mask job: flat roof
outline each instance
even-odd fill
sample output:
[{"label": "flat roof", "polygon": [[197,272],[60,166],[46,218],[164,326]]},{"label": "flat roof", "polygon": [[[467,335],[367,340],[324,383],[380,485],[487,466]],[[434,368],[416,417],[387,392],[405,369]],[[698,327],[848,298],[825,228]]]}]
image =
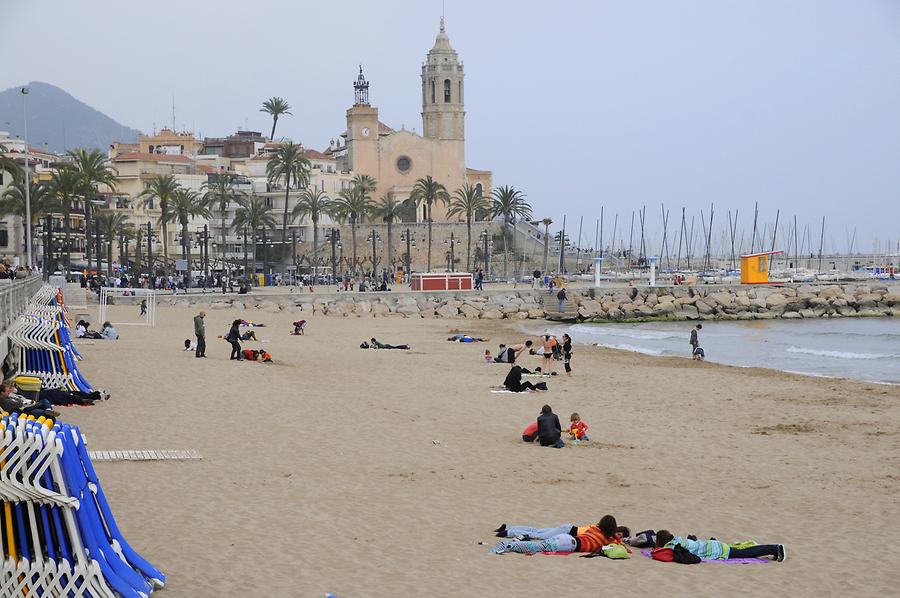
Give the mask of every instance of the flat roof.
[{"label": "flat roof", "polygon": [[766,255],[771,255],[784,253],[784,250],[778,250],[776,251],[761,252],[752,254],[741,255],[740,258],[748,258],[761,256]]}]

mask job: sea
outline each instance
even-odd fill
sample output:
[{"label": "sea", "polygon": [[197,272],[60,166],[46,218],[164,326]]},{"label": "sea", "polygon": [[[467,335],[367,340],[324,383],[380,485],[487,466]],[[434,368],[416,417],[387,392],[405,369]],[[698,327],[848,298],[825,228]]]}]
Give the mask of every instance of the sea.
[{"label": "sea", "polygon": [[[708,361],[743,367],[760,367],[819,377],[847,378],[892,385],[900,385],[900,317],[799,320],[705,321],[699,333],[700,344]],[[690,359],[690,332],[697,322],[652,322],[633,324],[592,324],[554,325],[546,329],[555,334],[569,333],[575,344],[590,344],[655,356],[672,356]],[[537,334],[544,331],[529,326],[528,331]]]}]

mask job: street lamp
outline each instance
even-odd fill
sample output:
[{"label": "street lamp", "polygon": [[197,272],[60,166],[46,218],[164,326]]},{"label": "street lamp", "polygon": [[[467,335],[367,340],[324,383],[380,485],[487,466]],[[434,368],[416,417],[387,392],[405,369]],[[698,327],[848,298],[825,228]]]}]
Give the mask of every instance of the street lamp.
[{"label": "street lamp", "polygon": [[[448,270],[452,272],[455,271],[455,245],[459,243],[459,239],[456,239],[453,232],[451,232],[449,243],[448,265]],[[446,239],[443,243],[447,246],[448,242]]]},{"label": "street lamp", "polygon": [[22,95],[23,117],[23,135],[25,158],[24,180],[26,217],[26,258],[27,266],[30,270],[33,264],[32,259],[32,233],[30,187],[29,164],[29,151],[27,133],[27,108],[26,97],[29,92],[28,87],[23,86],[20,90]]},{"label": "street lamp", "polygon": [[379,234],[373,229],[367,238],[367,241],[372,241],[372,279],[374,282],[376,275],[377,260],[376,249],[376,242],[381,244],[382,240]]}]

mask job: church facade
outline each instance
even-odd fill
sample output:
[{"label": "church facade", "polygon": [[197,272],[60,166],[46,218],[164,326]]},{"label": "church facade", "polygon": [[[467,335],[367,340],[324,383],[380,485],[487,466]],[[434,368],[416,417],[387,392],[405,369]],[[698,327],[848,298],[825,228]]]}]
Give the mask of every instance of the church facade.
[{"label": "church facade", "polygon": [[[421,90],[423,135],[405,129],[397,131],[379,121],[378,108],[370,104],[368,96],[369,85],[361,70],[354,85],[355,103],[346,113],[347,129],[342,135],[345,141],[338,158],[342,169],[373,177],[378,183],[372,199],[378,202],[383,197],[392,197],[398,201],[404,201],[409,197],[417,180],[429,176],[444,185],[450,194],[468,183],[489,197],[491,192],[492,175],[490,171],[466,168],[465,159],[465,91],[464,66],[450,43],[442,18],[438,35],[421,68]],[[446,206],[434,205],[431,214],[435,221],[447,221]],[[424,207],[420,207],[411,222],[426,221]]]}]

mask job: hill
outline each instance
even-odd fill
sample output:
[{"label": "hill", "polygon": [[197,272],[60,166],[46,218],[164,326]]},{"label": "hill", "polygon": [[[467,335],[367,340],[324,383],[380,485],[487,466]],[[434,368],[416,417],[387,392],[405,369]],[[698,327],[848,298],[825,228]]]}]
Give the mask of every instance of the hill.
[{"label": "hill", "polygon": [[[30,90],[27,101],[29,146],[44,148],[60,153],[77,147],[95,148],[106,151],[112,141],[134,142],[140,132],[125,126],[82,102],[58,87],[42,82],[32,82],[28,84]],[[22,136],[22,99],[19,86],[0,92],[0,130],[9,131],[12,136]]]}]

